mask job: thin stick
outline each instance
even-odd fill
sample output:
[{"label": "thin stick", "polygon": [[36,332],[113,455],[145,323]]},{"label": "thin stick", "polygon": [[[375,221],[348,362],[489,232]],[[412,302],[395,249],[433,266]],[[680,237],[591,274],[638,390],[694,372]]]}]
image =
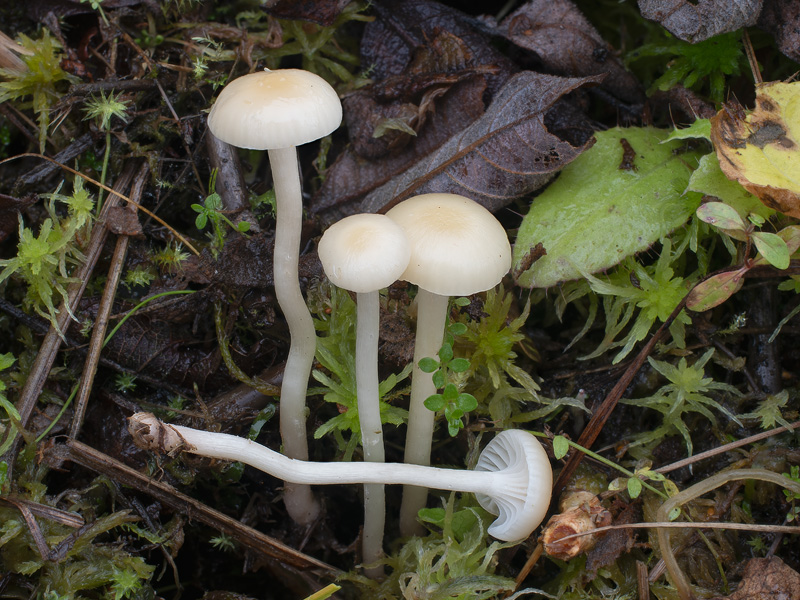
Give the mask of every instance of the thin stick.
[{"label": "thin stick", "polygon": [[31,157],[43,159],[56,165],[63,169],[124,200],[149,216],[166,228],[176,237],[194,254],[199,256],[199,251],[185,238],[176,230],[165,221],[143,206],[125,195],[98,181],[72,168],[44,155],[36,153],[23,153],[0,161],[0,165],[10,161],[25,157]]},{"label": "thin stick", "polygon": [[[74,413],[69,434],[70,438],[77,438],[81,428],[97,368],[109,319],[125,260],[130,236],[120,235],[117,240],[106,283],[97,312],[88,351],[84,365]],[[144,181],[148,171],[147,162],[141,165],[132,185],[130,194],[138,199],[142,193],[144,185]],[[131,204],[127,209],[136,209]]]},{"label": "thin stick", "polygon": [[763,82],[761,74],[751,41],[748,33],[746,29],[742,30],[743,43],[745,51],[754,80],[757,86]]},{"label": "thin stick", "polygon": [[800,421],[796,421],[787,427],[783,426],[766,431],[701,453],[654,470],[659,473],[665,473],[670,472],[694,463],[740,447],[746,445],[768,438],[777,434],[794,430],[800,426]]},{"label": "thin stick", "polygon": [[327,577],[337,577],[343,573],[334,567],[294,549],[277,540],[239,522],[178,491],[168,484],[158,481],[99,451],[76,440],[67,439],[64,444],[57,445],[45,452],[57,460],[68,459],[91,470],[108,476],[122,485],[129,486],[152,497],[189,518],[198,521],[232,537],[238,542],[252,551],[300,569],[316,571]]},{"label": "thin stick", "polygon": [[638,529],[654,528],[659,529],[679,529],[683,528],[692,529],[721,529],[753,531],[772,533],[780,532],[781,533],[800,534],[800,526],[794,526],[717,522],[696,523],[686,522],[652,522],[650,523],[640,523],[613,525],[601,527],[591,530],[568,535],[553,541],[559,542],[588,535],[629,528]]}]

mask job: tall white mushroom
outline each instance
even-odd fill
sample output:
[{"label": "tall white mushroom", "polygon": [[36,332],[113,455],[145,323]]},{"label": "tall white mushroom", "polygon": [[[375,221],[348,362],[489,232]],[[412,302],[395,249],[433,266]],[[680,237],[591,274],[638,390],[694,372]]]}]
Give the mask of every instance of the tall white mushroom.
[{"label": "tall white mushroom", "polygon": [[[402,229],[387,216],[376,214],[357,214],[338,221],[326,230],[318,245],[318,254],[328,279],[338,287],[357,293],[356,378],[358,413],[365,461],[383,463],[385,459],[379,401],[378,350],[379,316],[379,291],[395,282],[408,266],[410,255],[409,243]],[[383,484],[365,484],[364,489],[365,513],[362,550],[364,564],[376,563],[381,557],[385,517],[385,494]],[[364,569],[367,575],[374,578],[383,575],[382,566]]]},{"label": "tall white mushroom", "polygon": [[479,504],[497,518],[488,528],[488,533],[499,540],[515,542],[527,538],[543,519],[550,503],[552,483],[552,470],[546,452],[533,435],[521,430],[506,430],[501,432],[484,448],[473,471],[396,463],[308,462],[288,458],[248,439],[222,433],[204,431],[163,423],[150,413],[136,413],[130,418],[128,427],[137,445],[161,453],[188,452],[207,457],[242,462],[286,481],[319,485],[356,483],[417,484],[438,489],[475,493]]},{"label": "tall white mushroom", "polygon": [[[492,214],[478,203],[456,194],[423,194],[404,200],[385,214],[403,228],[411,246],[411,257],[408,268],[400,278],[418,286],[417,303],[418,307],[411,395],[405,451],[405,462],[429,466],[435,414],[424,406],[424,401],[436,391],[431,375],[418,369],[421,358],[436,356],[443,342],[449,296],[465,296],[490,289],[499,283],[511,266],[511,249],[505,230]],[[403,535],[419,534],[422,529],[417,520],[417,513],[426,504],[427,488],[407,485],[403,491],[400,519],[400,528]]]},{"label": "tall white mushroom", "polygon": [[[334,89],[319,76],[303,70],[287,69],[252,73],[234,80],[222,90],[208,117],[208,125],[213,135],[225,142],[241,148],[268,150],[276,196],[276,229],[274,259],[274,283],[277,299],[288,324],[291,340],[282,383],[280,401],[280,427],[284,450],[288,456],[304,460],[308,458],[306,431],[306,394],[316,343],[314,326],[299,286],[298,266],[302,219],[301,180],[295,147],[328,135],[340,125],[342,117],[341,103]],[[287,486],[284,493],[284,502],[291,517],[298,523],[307,524],[316,518],[320,509],[307,486]]]}]

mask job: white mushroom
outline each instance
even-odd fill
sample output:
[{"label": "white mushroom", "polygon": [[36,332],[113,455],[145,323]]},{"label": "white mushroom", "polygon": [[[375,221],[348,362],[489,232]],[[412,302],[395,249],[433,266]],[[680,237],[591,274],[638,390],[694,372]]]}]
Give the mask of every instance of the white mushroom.
[{"label": "white mushroom", "polygon": [[[268,150],[276,194],[276,231],[274,257],[274,282],[277,299],[286,319],[291,337],[290,348],[284,372],[280,401],[280,426],[284,450],[291,458],[308,459],[306,432],[306,391],[314,355],[316,339],[314,327],[299,286],[298,265],[302,219],[302,203],[299,168],[295,146],[310,142],[329,134],[339,126],[342,116],[341,104],[335,91],[325,80],[310,72],[294,69],[255,72],[234,80],[222,90],[208,117],[209,128],[216,137],[237,147]],[[308,488],[288,486],[283,497],[289,513],[297,523],[309,523],[317,516],[319,509]]]},{"label": "white mushroom", "polygon": [[[405,463],[429,465],[435,414],[424,406],[424,401],[436,391],[431,374],[421,371],[418,365],[422,358],[435,356],[442,345],[449,296],[464,296],[484,291],[497,285],[511,266],[511,248],[504,228],[488,210],[470,199],[452,194],[424,194],[401,202],[385,214],[404,229],[411,247],[411,258],[407,269],[401,278],[418,286],[417,302],[418,308],[411,395],[405,453]],[[427,490],[422,487],[405,487],[399,520],[402,535],[418,534],[422,529],[416,520],[418,511],[426,504]]]},{"label": "white mushroom", "polygon": [[552,484],[552,472],[546,452],[533,435],[521,430],[507,430],[498,434],[484,449],[474,470],[470,471],[398,463],[358,463],[346,462],[326,463],[302,461],[286,457],[250,440],[227,434],[202,431],[181,426],[165,424],[149,413],[137,413],[130,418],[129,429],[137,445],[161,453],[184,451],[211,458],[240,461],[288,482],[319,485],[356,483],[417,484],[437,489],[475,493],[480,506],[498,517],[488,528],[489,535],[504,541],[518,541],[527,538],[543,519],[549,506]]},{"label": "white mushroom", "polygon": [[[338,287],[357,293],[356,380],[358,413],[365,461],[383,463],[385,459],[379,401],[378,353],[379,311],[379,291],[395,282],[407,267],[410,256],[409,244],[402,229],[387,216],[375,214],[357,214],[340,220],[326,230],[318,245],[318,254],[329,280]],[[375,563],[381,558],[385,516],[385,495],[383,484],[366,484],[364,488],[365,514],[363,536],[363,559],[366,564]],[[382,566],[364,570],[371,577],[380,577],[383,573]]]}]

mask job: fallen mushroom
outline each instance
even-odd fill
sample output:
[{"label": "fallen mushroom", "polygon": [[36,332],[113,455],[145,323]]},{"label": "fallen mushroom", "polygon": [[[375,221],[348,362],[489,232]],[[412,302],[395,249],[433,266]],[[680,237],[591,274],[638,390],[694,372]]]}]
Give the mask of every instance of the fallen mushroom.
[{"label": "fallen mushroom", "polygon": [[[213,135],[225,142],[241,148],[268,150],[276,196],[276,229],[274,259],[274,284],[277,299],[288,325],[291,338],[281,389],[280,404],[280,427],[284,450],[291,458],[308,459],[306,431],[306,392],[315,350],[316,339],[313,321],[304,301],[299,285],[298,266],[303,209],[296,146],[310,142],[329,134],[340,125],[342,116],[341,104],[335,91],[325,80],[310,72],[294,69],[286,69],[253,73],[234,80],[222,90],[208,117],[208,125]],[[283,497],[290,516],[298,523],[307,524],[316,518],[320,509],[308,488],[288,486]]]},{"label": "fallen mushroom", "polygon": [[[484,291],[497,285],[508,271],[511,263],[511,249],[505,230],[492,214],[481,205],[467,198],[452,194],[424,194],[401,202],[385,214],[405,231],[411,247],[411,260],[401,278],[418,286],[416,300],[418,308],[410,406],[404,459],[406,463],[429,465],[435,414],[424,406],[425,399],[436,393],[431,374],[418,369],[421,358],[436,356],[443,342],[449,296],[464,296]],[[400,528],[403,536],[422,532],[417,519],[417,513],[426,504],[427,490],[423,487],[404,487],[400,518]]]},{"label": "fallen mushroom", "polygon": [[[407,267],[410,256],[409,244],[402,229],[387,216],[378,214],[357,214],[338,221],[326,230],[318,244],[318,255],[328,278],[335,286],[357,293],[356,360],[356,380],[358,415],[365,461],[383,463],[385,459],[379,401],[378,351],[379,315],[379,291],[395,282]],[[363,487],[365,512],[362,549],[364,564],[376,563],[382,556],[382,544],[385,520],[385,492],[382,484],[368,484]],[[374,578],[383,575],[383,566],[364,569],[367,575]]]},{"label": "fallen mushroom", "polygon": [[289,458],[248,439],[222,433],[202,431],[186,427],[164,423],[150,413],[136,413],[129,420],[128,428],[138,446],[160,453],[186,452],[217,459],[240,461],[288,482],[319,485],[358,483],[405,484],[420,485],[437,489],[475,493],[479,504],[498,518],[488,527],[488,533],[499,540],[514,542],[526,539],[543,519],[549,506],[552,484],[552,471],[545,450],[532,434],[521,430],[501,431],[483,450],[473,471],[399,463],[310,462]]}]

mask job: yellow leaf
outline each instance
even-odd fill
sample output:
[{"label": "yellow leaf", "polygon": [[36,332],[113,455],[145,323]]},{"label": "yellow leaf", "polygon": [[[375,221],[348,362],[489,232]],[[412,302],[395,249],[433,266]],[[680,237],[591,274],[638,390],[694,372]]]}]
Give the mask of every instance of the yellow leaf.
[{"label": "yellow leaf", "polygon": [[739,182],[745,189],[759,197],[765,205],[790,216],[800,218],[800,83],[769,82],[757,85],[756,108],[746,116],[739,103],[728,103],[711,121],[711,139],[715,146],[721,169],[729,179]]}]

